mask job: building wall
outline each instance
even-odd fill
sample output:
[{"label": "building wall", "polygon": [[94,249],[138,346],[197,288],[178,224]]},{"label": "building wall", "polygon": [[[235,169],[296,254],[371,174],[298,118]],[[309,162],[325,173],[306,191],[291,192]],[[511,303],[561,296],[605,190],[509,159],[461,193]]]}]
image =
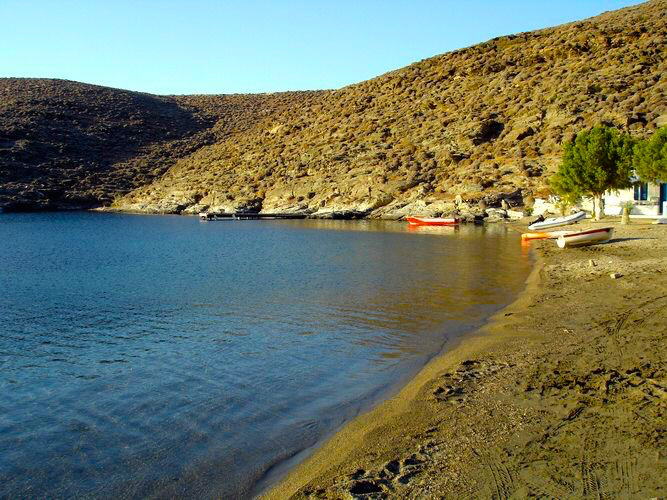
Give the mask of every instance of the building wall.
[{"label": "building wall", "polygon": [[648,183],[648,189],[647,200],[638,201],[634,199],[634,188],[620,190],[616,192],[609,191],[604,195],[605,205],[605,215],[621,215],[623,205],[628,202],[632,202],[634,206],[630,214],[637,215],[658,215],[660,211],[659,203],[660,199],[660,185]]}]

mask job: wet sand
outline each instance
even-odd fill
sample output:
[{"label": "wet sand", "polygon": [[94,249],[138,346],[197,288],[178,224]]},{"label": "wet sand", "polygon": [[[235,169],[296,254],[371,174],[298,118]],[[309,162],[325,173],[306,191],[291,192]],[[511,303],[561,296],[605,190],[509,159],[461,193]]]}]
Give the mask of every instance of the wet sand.
[{"label": "wet sand", "polygon": [[[607,219],[603,224],[615,226],[614,239],[606,244],[561,251],[553,241],[531,242],[538,260],[520,299],[495,316],[489,324],[428,364],[399,394],[351,422],[264,496],[268,498],[327,498],[542,497],[664,497],[667,493],[666,441],[667,377],[667,225],[633,224],[625,227]],[[582,229],[601,225],[587,222],[578,226]]]}]

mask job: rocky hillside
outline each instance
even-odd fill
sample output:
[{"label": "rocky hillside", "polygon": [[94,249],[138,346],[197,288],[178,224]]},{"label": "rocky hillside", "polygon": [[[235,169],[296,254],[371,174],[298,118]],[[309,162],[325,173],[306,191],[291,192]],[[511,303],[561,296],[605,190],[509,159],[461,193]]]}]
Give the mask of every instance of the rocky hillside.
[{"label": "rocky hillside", "polygon": [[61,80],[0,78],[0,207],[9,210],[86,208],[110,203],[115,198],[160,176],[179,159],[186,157],[204,146],[229,137],[232,133],[245,131],[266,115],[291,105],[300,104],[316,93],[290,93],[266,95],[190,96],[157,96]]},{"label": "rocky hillside", "polygon": [[[667,0],[654,0],[644,4],[554,28],[498,38],[479,45],[434,57],[371,80],[333,91],[267,96],[160,97],[126,93],[173,113],[165,127],[159,111],[148,112],[144,122],[132,129],[136,139],[153,134],[148,145],[121,144],[115,154],[124,157],[106,161],[104,170],[123,180],[123,189],[113,190],[101,175],[86,176],[89,188],[102,201],[135,186],[144,185],[113,202],[116,209],[172,213],[223,210],[301,211],[326,216],[349,214],[394,218],[413,212],[433,214],[498,203],[502,198],[518,204],[526,197],[547,194],[546,177],[557,167],[562,143],[584,128],[603,122],[643,137],[667,119]],[[54,169],[61,176],[66,168],[45,166],[57,161],[50,151],[25,146],[36,184],[63,186],[62,180],[43,175]],[[0,146],[7,145],[17,165],[26,127],[6,135],[3,124],[16,115],[5,103],[0,114]],[[0,149],[0,185],[7,185],[4,177],[17,169],[7,168]],[[24,100],[21,108],[30,113],[39,108]],[[66,149],[56,158],[67,159],[75,156]],[[258,98],[262,105],[245,105]],[[116,110],[119,105],[111,102],[108,109]],[[85,172],[90,166],[78,164]]]},{"label": "rocky hillside", "polygon": [[323,94],[305,106],[269,115],[244,133],[203,148],[179,162],[156,182],[133,192],[117,203],[118,208],[164,212],[249,209],[308,211],[322,215],[351,210],[380,217],[399,217],[415,210],[424,213],[452,212],[455,201],[492,204],[505,197],[520,203],[522,196],[545,194],[546,176],[556,168],[561,152],[561,144],[582,129],[603,121],[642,137],[654,128],[667,111],[667,2],[659,0],[551,29],[498,38],[476,46],[431,58],[365,82]]}]

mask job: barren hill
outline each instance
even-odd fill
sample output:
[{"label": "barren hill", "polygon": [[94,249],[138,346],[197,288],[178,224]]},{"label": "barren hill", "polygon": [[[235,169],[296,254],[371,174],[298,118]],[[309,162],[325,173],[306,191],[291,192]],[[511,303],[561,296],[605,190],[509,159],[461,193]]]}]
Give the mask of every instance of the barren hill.
[{"label": "barren hill", "polygon": [[290,108],[267,117],[245,133],[204,148],[182,160],[156,182],[134,192],[120,201],[117,206],[140,210],[171,211],[249,207],[270,210],[303,210],[324,214],[352,209],[375,216],[399,217],[410,211],[433,212],[450,211],[457,195],[468,201],[496,202],[500,197],[521,198],[521,194],[544,192],[546,175],[556,167],[563,142],[580,130],[603,121],[641,136],[653,129],[659,116],[667,112],[666,82],[667,2],[660,0],[551,29],[499,38],[476,46],[431,58],[365,82],[323,94],[307,106]]},{"label": "barren hill", "polygon": [[280,108],[298,103],[317,93],[292,93],[256,95],[198,96],[157,96],[62,80],[3,78],[0,82],[0,207],[11,210],[40,209],[87,208],[111,203],[113,198],[150,182],[161,175],[180,158],[184,158],[205,145],[224,139],[233,133],[242,132],[266,115]]},{"label": "barren hill", "polygon": [[[519,202],[524,196],[545,194],[547,175],[555,169],[561,155],[561,143],[583,129],[602,121],[643,137],[665,120],[667,112],[667,0],[654,1],[554,28],[498,38],[479,45],[430,58],[371,80],[333,91],[265,96],[160,97],[129,93],[154,105],[141,123],[131,125],[135,139],[150,137],[142,146],[123,147],[116,133],[97,132],[118,147],[119,158],[105,165],[106,176],[87,176],[86,191],[105,193],[96,197],[104,202],[114,194],[142,185],[113,204],[118,209],[157,212],[194,212],[206,209],[300,210],[324,216],[347,211],[374,217],[399,217],[409,212],[438,213],[455,210],[454,200],[494,204],[504,197]],[[0,141],[9,146],[15,162],[27,128],[5,134],[5,125],[15,114],[5,92],[0,99]],[[47,177],[40,168],[35,172],[34,181],[70,191],[59,177]],[[6,176],[15,171],[0,148],[0,186],[7,186]],[[54,162],[50,150],[42,152],[28,146],[27,151],[44,162]],[[123,187],[114,191],[110,182],[99,182],[113,175]],[[33,113],[37,108],[24,99],[21,109]],[[78,165],[86,171],[101,168],[94,163]],[[75,157],[66,148],[60,158]],[[47,137],[53,121],[45,119]]]}]

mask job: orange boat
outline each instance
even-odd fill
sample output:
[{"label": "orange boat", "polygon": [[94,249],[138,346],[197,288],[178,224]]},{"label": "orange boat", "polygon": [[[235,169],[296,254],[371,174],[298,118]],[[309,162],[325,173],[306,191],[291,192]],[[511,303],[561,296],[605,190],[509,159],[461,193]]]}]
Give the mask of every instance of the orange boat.
[{"label": "orange boat", "polygon": [[571,234],[574,231],[552,231],[550,232],[533,232],[523,233],[521,236],[522,240],[550,239],[556,239],[563,235]]},{"label": "orange boat", "polygon": [[414,225],[420,225],[441,226],[454,225],[459,224],[460,220],[459,218],[435,218],[423,217],[411,216],[406,218],[409,224]]}]

